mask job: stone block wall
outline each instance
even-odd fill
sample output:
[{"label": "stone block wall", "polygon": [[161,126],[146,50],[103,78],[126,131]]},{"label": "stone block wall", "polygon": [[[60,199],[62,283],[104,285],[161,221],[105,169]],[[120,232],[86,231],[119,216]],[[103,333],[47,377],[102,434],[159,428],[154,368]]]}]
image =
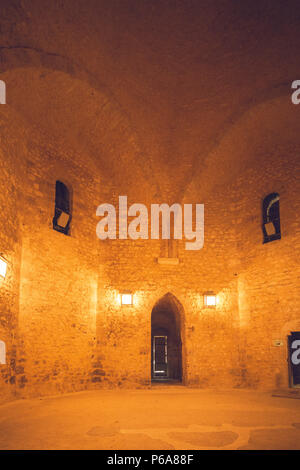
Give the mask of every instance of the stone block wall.
[{"label": "stone block wall", "polygon": [[[18,173],[17,156],[21,146],[17,141],[18,138],[23,139],[22,127],[12,121],[10,115],[1,108],[0,119],[1,130],[0,143],[0,205],[1,209],[0,214],[0,254],[7,262],[7,273],[5,279],[0,277],[0,340],[5,343],[6,353],[6,364],[0,364],[0,403],[6,401],[15,397],[16,381],[16,375],[18,374],[17,355],[18,327],[19,301],[20,265],[21,251],[20,216],[20,208],[18,202]],[[8,136],[12,136],[11,140]]]},{"label": "stone block wall", "polygon": [[[19,334],[19,352],[18,361],[24,372],[18,383],[20,393],[26,395],[38,395],[61,392],[68,392],[88,388],[93,382],[92,365],[96,341],[97,296],[99,275],[98,268],[98,246],[96,242],[96,201],[100,192],[101,179],[98,173],[88,170],[84,164],[76,164],[74,155],[50,146],[32,146],[31,153],[24,162],[24,177],[26,181],[20,197],[23,209],[22,226],[22,237],[23,243],[21,265]],[[52,220],[54,215],[55,187],[56,180],[62,181],[70,188],[72,195],[72,216],[70,237],[52,229]]]}]

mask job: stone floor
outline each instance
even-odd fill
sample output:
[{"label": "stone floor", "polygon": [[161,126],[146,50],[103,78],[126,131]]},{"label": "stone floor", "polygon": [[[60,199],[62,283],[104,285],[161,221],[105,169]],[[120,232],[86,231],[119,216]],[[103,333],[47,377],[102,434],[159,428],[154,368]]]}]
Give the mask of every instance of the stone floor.
[{"label": "stone floor", "polygon": [[134,449],[166,450],[170,449],[185,450],[210,449],[300,449],[300,399],[276,397],[269,393],[249,391],[217,391],[190,389],[182,386],[156,385],[149,390],[103,390],[77,393],[53,397],[16,401],[0,406],[0,449],[105,449],[109,450]]}]

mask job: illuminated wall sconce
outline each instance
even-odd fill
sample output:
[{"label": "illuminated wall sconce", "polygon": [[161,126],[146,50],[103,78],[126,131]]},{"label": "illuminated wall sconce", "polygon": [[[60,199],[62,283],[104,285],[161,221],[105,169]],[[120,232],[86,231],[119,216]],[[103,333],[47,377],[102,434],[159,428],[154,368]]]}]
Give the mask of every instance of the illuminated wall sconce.
[{"label": "illuminated wall sconce", "polygon": [[211,291],[204,293],[204,306],[209,307],[216,307],[217,302],[217,298],[216,294]]},{"label": "illuminated wall sconce", "polygon": [[3,258],[0,255],[0,277],[4,278],[6,277],[7,269],[7,261]]},{"label": "illuminated wall sconce", "polygon": [[121,293],[121,305],[133,305],[133,294],[130,292],[123,292],[125,293]]}]

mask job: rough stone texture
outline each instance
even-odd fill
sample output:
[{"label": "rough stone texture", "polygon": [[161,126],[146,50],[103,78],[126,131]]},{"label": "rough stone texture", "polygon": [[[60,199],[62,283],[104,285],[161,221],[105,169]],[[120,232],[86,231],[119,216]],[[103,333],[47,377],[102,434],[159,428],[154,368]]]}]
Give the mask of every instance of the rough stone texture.
[{"label": "rough stone texture", "polygon": [[[286,339],[291,330],[299,330],[299,196],[300,108],[291,104],[291,82],[299,77],[298,42],[300,24],[298,2],[242,2],[176,1],[168,2],[72,0],[62,1],[1,1],[0,56],[0,78],[7,84],[7,105],[0,106],[0,251],[9,261],[8,277],[0,283],[0,339],[7,343],[8,364],[0,367],[0,400],[100,387],[147,387],[150,383],[151,312],[157,301],[169,293],[180,310],[183,348],[183,382],[194,387],[288,387]],[[200,252],[187,252],[182,241],[172,247],[181,262],[172,266],[157,264],[157,258],[168,256],[166,243],[159,241],[99,241],[96,237],[96,207],[103,202],[117,204],[118,195],[128,195],[128,203],[205,203],[205,246]],[[55,180],[61,179],[73,188],[73,218],[70,238],[52,230]],[[261,204],[263,197],[274,190],[280,194],[282,240],[262,245]],[[202,294],[209,289],[218,293],[219,302],[216,310],[204,308]],[[120,307],[118,295],[121,290],[134,290],[134,307]],[[274,348],[273,340],[283,339],[284,347]]]},{"label": "rough stone texture", "polygon": [[16,376],[20,371],[17,365],[18,327],[19,301],[20,269],[21,244],[20,223],[20,206],[18,200],[18,178],[19,174],[16,156],[21,149],[24,136],[21,123],[17,121],[12,122],[9,114],[2,113],[3,107],[0,110],[1,134],[0,157],[0,204],[1,208],[0,215],[0,253],[8,263],[7,275],[5,279],[0,278],[0,339],[6,343],[6,365],[0,365],[0,403],[15,396],[16,382]]},{"label": "rough stone texture", "polygon": [[0,449],[105,449],[115,451],[125,449],[153,449],[199,450],[203,449],[230,450],[242,448],[253,449],[299,449],[300,442],[299,431],[294,425],[295,420],[300,421],[300,401],[271,397],[270,393],[244,390],[217,391],[194,389],[181,386],[158,386],[148,390],[96,390],[49,397],[20,400],[0,406]]},{"label": "rough stone texture", "polygon": [[[23,199],[37,201],[37,205],[30,205],[23,226],[23,241],[20,294],[20,316],[19,323],[21,347],[20,358],[25,364],[25,371],[31,371],[27,378],[29,391],[40,394],[55,391],[69,391],[85,388],[92,382],[92,365],[96,340],[97,289],[98,281],[97,258],[97,245],[93,241],[96,208],[93,203],[100,182],[84,170],[82,166],[76,167],[74,162],[71,168],[64,168],[65,164],[56,160],[56,155],[51,154],[46,165],[39,164],[40,160],[28,162],[31,185],[23,194]],[[73,194],[73,221],[70,238],[51,229],[55,183],[56,179],[67,179],[72,188]],[[93,214],[89,219],[87,213]]]}]

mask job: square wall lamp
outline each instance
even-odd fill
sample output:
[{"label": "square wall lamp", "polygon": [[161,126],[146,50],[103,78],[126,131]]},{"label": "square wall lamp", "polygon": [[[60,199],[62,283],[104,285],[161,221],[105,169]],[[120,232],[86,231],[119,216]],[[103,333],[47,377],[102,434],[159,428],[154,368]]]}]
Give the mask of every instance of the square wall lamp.
[{"label": "square wall lamp", "polygon": [[209,307],[216,307],[217,301],[217,297],[215,293],[211,291],[207,291],[209,292],[204,293],[204,306]]},{"label": "square wall lamp", "polygon": [[121,304],[122,306],[127,305],[133,305],[133,294],[130,292],[124,292],[120,294],[121,296]]}]

